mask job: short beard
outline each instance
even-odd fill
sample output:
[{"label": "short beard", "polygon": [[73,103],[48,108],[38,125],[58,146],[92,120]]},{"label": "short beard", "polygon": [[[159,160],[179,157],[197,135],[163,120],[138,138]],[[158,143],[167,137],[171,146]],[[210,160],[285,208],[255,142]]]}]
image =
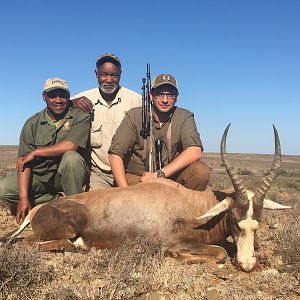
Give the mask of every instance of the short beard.
[{"label": "short beard", "polygon": [[112,94],[117,91],[117,90],[119,87],[119,85],[115,84],[113,89],[107,89],[101,84],[100,83],[99,87],[102,92],[106,94]]}]

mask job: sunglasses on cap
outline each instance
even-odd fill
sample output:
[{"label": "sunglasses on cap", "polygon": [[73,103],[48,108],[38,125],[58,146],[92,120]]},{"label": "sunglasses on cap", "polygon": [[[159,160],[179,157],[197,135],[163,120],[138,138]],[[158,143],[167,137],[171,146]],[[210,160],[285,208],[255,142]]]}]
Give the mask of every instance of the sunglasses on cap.
[{"label": "sunglasses on cap", "polygon": [[45,92],[48,97],[51,98],[58,98],[56,97],[68,99],[70,95],[69,94],[68,92],[62,89],[57,89],[47,92]]}]

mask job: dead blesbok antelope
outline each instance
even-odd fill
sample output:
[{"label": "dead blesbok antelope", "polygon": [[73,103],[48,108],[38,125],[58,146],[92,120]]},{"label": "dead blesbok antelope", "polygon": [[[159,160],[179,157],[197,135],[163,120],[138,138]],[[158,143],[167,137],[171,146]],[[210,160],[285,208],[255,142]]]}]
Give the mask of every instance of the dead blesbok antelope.
[{"label": "dead blesbok antelope", "polygon": [[12,241],[30,223],[41,250],[54,250],[60,248],[68,250],[79,247],[88,248],[94,246],[100,248],[110,247],[120,243],[129,237],[141,235],[150,240],[162,242],[170,253],[177,257],[192,261],[203,260],[204,256],[220,261],[224,260],[227,255],[226,251],[216,244],[225,240],[228,236],[232,236],[237,248],[236,258],[238,265],[245,271],[252,271],[257,261],[254,248],[256,232],[263,208],[274,209],[290,208],[268,200],[264,200],[267,192],[276,177],[281,164],[281,156],[280,143],[277,131],[274,125],[275,145],[275,152],[272,168],[255,193],[247,192],[238,174],[227,158],[226,147],[226,138],[230,123],[224,131],[221,143],[221,158],[234,187],[234,192],[230,193],[219,191],[206,191],[200,192],[187,189],[171,180],[157,179],[124,188],[102,189],[57,199],[47,204],[36,207],[32,209],[18,230],[5,238]]}]

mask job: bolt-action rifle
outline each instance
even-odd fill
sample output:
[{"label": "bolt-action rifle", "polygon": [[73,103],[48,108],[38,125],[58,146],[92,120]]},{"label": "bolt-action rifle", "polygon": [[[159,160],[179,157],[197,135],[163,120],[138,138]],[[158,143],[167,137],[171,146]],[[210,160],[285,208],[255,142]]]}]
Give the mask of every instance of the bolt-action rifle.
[{"label": "bolt-action rifle", "polygon": [[152,114],[152,102],[150,98],[151,87],[150,68],[150,64],[147,64],[147,69],[146,78],[143,78],[142,81],[143,85],[142,86],[142,129],[140,133],[142,137],[146,140],[147,148],[147,169],[149,172],[153,172],[153,148],[152,125],[152,121],[153,123]]}]

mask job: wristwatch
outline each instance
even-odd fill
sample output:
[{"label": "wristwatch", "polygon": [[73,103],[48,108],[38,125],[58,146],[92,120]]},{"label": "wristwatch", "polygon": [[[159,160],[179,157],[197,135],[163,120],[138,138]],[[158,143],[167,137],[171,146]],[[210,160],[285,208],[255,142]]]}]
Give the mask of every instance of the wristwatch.
[{"label": "wristwatch", "polygon": [[160,178],[166,178],[165,173],[161,170],[157,170],[156,174],[157,172],[157,177]]}]

